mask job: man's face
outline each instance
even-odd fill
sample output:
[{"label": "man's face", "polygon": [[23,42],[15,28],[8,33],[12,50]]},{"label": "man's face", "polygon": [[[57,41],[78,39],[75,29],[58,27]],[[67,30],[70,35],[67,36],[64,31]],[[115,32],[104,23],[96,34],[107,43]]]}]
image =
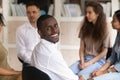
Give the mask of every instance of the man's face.
[{"label": "man's face", "polygon": [[42,28],[40,32],[42,34],[40,34],[42,38],[43,38],[53,43],[55,43],[59,41],[59,33],[60,33],[57,21],[53,18],[51,18],[53,17],[49,18],[42,22],[42,24],[41,28]]},{"label": "man's face", "polygon": [[27,16],[30,22],[31,23],[35,23],[40,15],[40,11],[39,8],[35,7],[37,6],[31,5],[33,6],[29,6],[26,8],[27,14]]}]

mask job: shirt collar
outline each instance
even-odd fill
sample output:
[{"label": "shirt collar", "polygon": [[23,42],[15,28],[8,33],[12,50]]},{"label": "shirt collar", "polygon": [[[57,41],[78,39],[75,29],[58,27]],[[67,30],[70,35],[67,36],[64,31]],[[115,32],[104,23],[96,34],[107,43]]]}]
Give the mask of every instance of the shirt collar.
[{"label": "shirt collar", "polygon": [[37,31],[37,28],[35,28],[31,25],[29,21],[27,23],[29,28]]},{"label": "shirt collar", "polygon": [[57,43],[53,43],[49,41],[42,38],[41,41],[41,42],[51,45],[55,45],[56,47]]}]

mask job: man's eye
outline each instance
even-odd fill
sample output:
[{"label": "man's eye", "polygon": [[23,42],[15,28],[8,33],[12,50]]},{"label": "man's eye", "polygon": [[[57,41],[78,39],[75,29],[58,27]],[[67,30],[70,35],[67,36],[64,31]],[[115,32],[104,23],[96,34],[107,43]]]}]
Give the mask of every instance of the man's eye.
[{"label": "man's eye", "polygon": [[49,27],[45,30],[51,30],[51,28]]},{"label": "man's eye", "polygon": [[56,23],[54,27],[56,27],[57,29],[58,25]]},{"label": "man's eye", "polygon": [[33,11],[33,13],[36,13],[36,11]]}]

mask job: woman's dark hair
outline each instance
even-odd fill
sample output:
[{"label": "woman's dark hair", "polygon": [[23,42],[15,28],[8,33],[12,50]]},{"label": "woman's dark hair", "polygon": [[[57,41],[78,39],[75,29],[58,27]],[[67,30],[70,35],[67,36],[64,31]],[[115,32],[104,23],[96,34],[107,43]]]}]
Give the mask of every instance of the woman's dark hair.
[{"label": "woman's dark hair", "polygon": [[91,21],[90,23],[85,15],[84,20],[84,21],[80,31],[79,36],[80,36],[84,39],[86,37],[92,36],[93,41],[97,42],[98,41],[99,41],[104,37],[106,30],[107,25],[105,13],[104,15],[103,7],[100,5],[101,4],[96,1],[88,1],[86,4],[86,9],[88,7],[92,7],[94,12],[99,15],[98,16],[98,17],[95,24],[94,25]]},{"label": "woman's dark hair", "polygon": [[114,16],[116,16],[116,17],[120,23],[120,10],[116,10],[118,11],[115,11]]},{"label": "woman's dark hair", "polygon": [[3,15],[0,13],[0,25],[1,23],[4,27],[5,26],[4,19]]},{"label": "woman's dark hair", "polygon": [[43,15],[39,17],[37,21],[37,26],[38,30],[41,30],[42,22],[47,19],[52,17],[53,19],[54,17],[50,15]]}]

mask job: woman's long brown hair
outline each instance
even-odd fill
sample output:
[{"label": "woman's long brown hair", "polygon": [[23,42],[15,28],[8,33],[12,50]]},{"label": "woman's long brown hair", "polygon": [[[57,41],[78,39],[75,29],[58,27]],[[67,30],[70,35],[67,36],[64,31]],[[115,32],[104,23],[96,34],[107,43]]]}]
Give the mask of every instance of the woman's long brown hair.
[{"label": "woman's long brown hair", "polygon": [[80,36],[84,39],[86,37],[92,36],[93,41],[97,42],[98,41],[102,40],[105,34],[107,25],[106,18],[106,17],[103,11],[103,7],[97,2],[93,1],[88,1],[86,5],[86,9],[88,7],[92,7],[95,13],[99,15],[95,24],[93,24],[93,23],[88,21],[86,16],[85,16],[83,24],[80,31],[79,36]]}]

